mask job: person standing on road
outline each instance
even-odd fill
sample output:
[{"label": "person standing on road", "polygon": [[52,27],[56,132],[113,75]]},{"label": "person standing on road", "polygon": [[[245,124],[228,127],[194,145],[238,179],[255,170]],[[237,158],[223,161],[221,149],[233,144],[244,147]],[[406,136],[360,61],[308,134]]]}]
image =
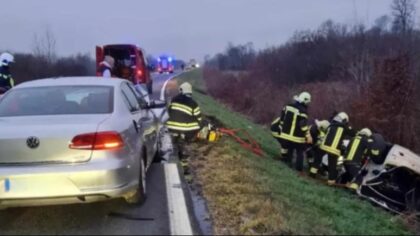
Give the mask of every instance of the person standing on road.
[{"label": "person standing on road", "polygon": [[7,53],[2,53],[0,56],[0,94],[2,94],[6,92],[13,87],[14,87],[14,80],[10,72],[10,64],[15,62],[14,61],[14,57],[12,54],[5,52]]},{"label": "person standing on road", "polygon": [[106,57],[105,55],[104,61],[101,62],[99,67],[99,71],[98,71],[101,76],[105,78],[111,78],[112,76],[112,71],[114,67],[115,63],[115,62],[114,58],[108,55]]},{"label": "person standing on road", "polygon": [[313,166],[310,170],[310,176],[315,177],[318,173],[320,167],[324,156],[326,153],[328,156],[328,184],[332,185],[336,184],[337,174],[338,176],[337,166],[338,160],[342,153],[343,142],[345,138],[351,137],[355,136],[354,132],[349,125],[349,119],[348,115],[344,112],[339,112],[333,119],[328,129],[325,137],[320,146],[319,151],[315,155],[315,161]]},{"label": "person standing on road", "polygon": [[296,170],[300,172],[303,171],[304,154],[304,150],[306,146],[306,143],[312,143],[312,139],[309,133],[308,118],[308,112],[307,114],[308,105],[311,101],[311,95],[307,92],[303,92],[294,97],[294,102],[284,107],[281,113],[280,119],[280,123],[281,131],[279,136],[282,148],[282,154],[286,155],[281,159],[290,166],[292,165],[293,156],[295,151],[297,156],[296,165]]},{"label": "person standing on road", "polygon": [[169,106],[168,111],[169,118],[166,123],[166,125],[174,139],[174,143],[179,147],[179,151],[181,155],[184,155],[183,151],[183,145],[185,141],[190,141],[194,139],[197,135],[201,128],[201,121],[202,121],[200,108],[196,102],[192,97],[192,85],[186,82],[182,84],[179,88],[179,94],[173,98]]}]

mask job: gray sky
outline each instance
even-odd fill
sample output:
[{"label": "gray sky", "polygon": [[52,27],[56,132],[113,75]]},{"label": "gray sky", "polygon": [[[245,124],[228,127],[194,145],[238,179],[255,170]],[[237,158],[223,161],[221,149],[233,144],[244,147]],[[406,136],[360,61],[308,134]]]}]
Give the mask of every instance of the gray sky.
[{"label": "gray sky", "polygon": [[135,43],[146,49],[150,54],[170,53],[181,59],[197,58],[201,60],[205,54],[214,54],[223,50],[229,41],[236,43],[253,42],[257,49],[283,43],[292,36],[296,30],[313,29],[329,18],[341,23],[353,24],[358,21],[370,25],[377,17],[389,13],[392,0],[147,0],[10,0],[0,0],[1,15],[0,20],[0,49],[24,52],[31,52],[35,33],[42,33],[48,27],[52,30],[57,41],[57,51],[59,55],[69,55],[81,52],[94,54],[94,46],[98,44],[119,43]]}]

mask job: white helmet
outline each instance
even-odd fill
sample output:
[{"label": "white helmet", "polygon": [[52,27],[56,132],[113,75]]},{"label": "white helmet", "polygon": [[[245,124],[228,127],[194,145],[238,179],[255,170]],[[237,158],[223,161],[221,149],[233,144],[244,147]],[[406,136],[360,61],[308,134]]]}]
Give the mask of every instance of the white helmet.
[{"label": "white helmet", "polygon": [[372,136],[372,131],[368,128],[364,128],[358,132],[360,133],[358,134],[363,135],[368,137]]},{"label": "white helmet", "polygon": [[326,120],[320,120],[322,121],[316,120],[315,119],[315,123],[317,127],[325,131],[326,130],[327,130],[330,124],[330,122]]},{"label": "white helmet", "polygon": [[108,55],[104,57],[104,61],[108,63],[108,65],[112,68],[114,68],[115,62],[114,58],[111,56]]},{"label": "white helmet", "polygon": [[183,94],[192,94],[192,87],[190,83],[186,82],[184,82],[179,88],[180,92]]},{"label": "white helmet", "polygon": [[309,104],[311,101],[311,95],[307,92],[303,92],[301,93],[297,96],[294,97],[294,99],[298,102],[305,104]]},{"label": "white helmet", "polygon": [[1,66],[7,66],[11,63],[14,63],[14,56],[12,54],[5,52],[0,55],[0,60]]},{"label": "white helmet", "polygon": [[341,112],[337,114],[333,119],[334,121],[342,123],[347,123],[349,122],[349,118],[347,114],[345,112]]}]

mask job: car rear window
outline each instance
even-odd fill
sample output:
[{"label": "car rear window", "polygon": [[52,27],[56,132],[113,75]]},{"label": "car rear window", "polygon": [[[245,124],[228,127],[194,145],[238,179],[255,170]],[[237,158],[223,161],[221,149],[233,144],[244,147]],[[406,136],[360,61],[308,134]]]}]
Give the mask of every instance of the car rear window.
[{"label": "car rear window", "polygon": [[113,87],[107,86],[50,86],[48,87],[41,87],[14,89],[5,95],[0,101],[0,117],[19,116],[52,115],[77,114],[105,114],[113,112]]}]

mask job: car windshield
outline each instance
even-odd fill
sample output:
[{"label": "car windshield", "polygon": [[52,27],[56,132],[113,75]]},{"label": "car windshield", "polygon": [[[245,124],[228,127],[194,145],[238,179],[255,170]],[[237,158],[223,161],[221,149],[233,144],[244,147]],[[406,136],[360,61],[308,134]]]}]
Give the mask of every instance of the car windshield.
[{"label": "car windshield", "polygon": [[42,87],[24,88],[12,90],[0,100],[0,117],[21,116],[56,115],[87,114],[105,114],[113,112],[113,87],[107,86],[50,86],[48,87]]}]

